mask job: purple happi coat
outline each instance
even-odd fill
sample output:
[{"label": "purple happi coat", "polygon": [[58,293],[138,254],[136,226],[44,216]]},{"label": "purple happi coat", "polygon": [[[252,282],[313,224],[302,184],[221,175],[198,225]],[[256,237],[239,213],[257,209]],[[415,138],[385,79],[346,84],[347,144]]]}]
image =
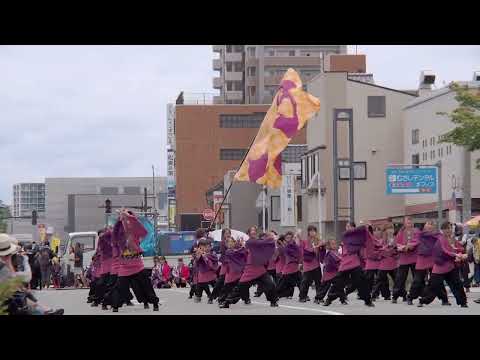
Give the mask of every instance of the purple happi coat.
[{"label": "purple happi coat", "polygon": [[343,234],[342,247],[342,252],[341,259],[338,271],[341,272],[350,270],[361,266],[360,252],[365,248],[369,234],[368,230],[366,226],[360,226],[352,230],[347,231]]},{"label": "purple happi coat", "polygon": [[119,221],[115,224],[112,239],[112,244],[120,254],[118,258],[118,276],[129,276],[143,271],[144,267],[143,259],[141,255],[143,251],[140,246],[141,239],[147,235],[147,231],[146,230],[134,214],[129,214],[123,221]]},{"label": "purple happi coat", "polygon": [[[412,246],[412,241],[418,236],[419,230],[415,228],[412,230],[411,239],[408,241],[407,236],[406,229],[402,228],[396,236],[395,241],[397,246],[404,246],[408,244]],[[398,266],[403,265],[415,264],[417,260],[417,253],[415,247],[405,252],[399,252]]]},{"label": "purple happi coat", "polygon": [[299,264],[301,260],[301,251],[299,247],[293,239],[292,241],[288,242],[284,248],[285,260],[285,264],[282,270],[282,275],[286,275],[298,272],[299,270]]},{"label": "purple happi coat", "polygon": [[324,266],[323,269],[323,274],[321,282],[325,282],[333,279],[336,275],[338,271],[341,259],[337,251],[331,250],[327,250],[324,248],[320,250],[320,259]]},{"label": "purple happi coat", "polygon": [[456,253],[454,248],[450,244],[447,238],[441,233],[438,238],[433,247],[433,251],[432,251],[434,263],[432,273],[437,274],[444,274],[449,272],[455,269],[455,261]]},{"label": "purple happi coat", "polygon": [[277,256],[275,260],[275,266],[276,274],[281,274],[282,272],[282,270],[285,265],[285,259],[284,246],[280,245],[276,248]]},{"label": "purple happi coat", "polygon": [[381,258],[381,253],[382,243],[381,239],[377,238],[368,231],[366,245],[364,253],[365,255],[365,270],[378,270],[380,266]]},{"label": "purple happi coat", "polygon": [[314,270],[320,267],[320,263],[318,257],[318,249],[314,248],[312,242],[308,239],[302,240],[301,245],[301,253],[303,260],[303,271],[306,272]]},{"label": "purple happi coat", "polygon": [[216,272],[218,268],[218,260],[217,255],[213,252],[201,256],[197,259],[198,273],[198,283],[208,283],[213,281],[217,278]]},{"label": "purple happi coat", "polygon": [[247,261],[248,251],[244,248],[237,249],[228,249],[225,254],[225,264],[227,270],[225,276],[225,284],[231,283],[236,281],[240,279],[241,277]]},{"label": "purple happi coat", "polygon": [[97,273],[100,275],[107,274],[111,273],[112,269],[113,259],[112,236],[112,231],[108,229],[99,237],[98,242],[98,251],[101,259],[101,263]]},{"label": "purple happi coat", "polygon": [[275,240],[272,238],[268,238],[263,240],[259,239],[252,239],[252,238],[247,241],[245,245],[248,252],[246,264],[244,270],[240,279],[240,282],[247,282],[255,279],[261,276],[267,272],[267,266],[269,261],[273,255],[275,250]]},{"label": "purple happi coat", "polygon": [[435,244],[438,240],[440,233],[436,232],[431,232],[423,231],[417,233],[412,242],[412,246],[414,246],[416,250],[417,254],[417,258],[415,268],[418,270],[432,269],[434,265],[433,254],[433,249]]}]

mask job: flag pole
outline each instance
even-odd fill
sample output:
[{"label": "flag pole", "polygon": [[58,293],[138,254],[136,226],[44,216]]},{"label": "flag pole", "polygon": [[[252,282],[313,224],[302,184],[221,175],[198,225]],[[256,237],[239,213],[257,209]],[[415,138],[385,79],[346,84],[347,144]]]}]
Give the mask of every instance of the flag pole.
[{"label": "flag pole", "polygon": [[215,213],[215,217],[214,218],[210,223],[208,230],[207,228],[207,233],[211,231],[212,231],[212,227],[214,223],[215,223],[218,216],[219,212],[222,208],[226,198],[230,191],[235,180],[235,176],[241,168],[246,159],[249,152],[258,134],[258,131],[257,134],[253,139],[241,162],[226,192],[223,197],[222,201],[220,205]]},{"label": "flag pole", "polygon": [[262,190],[263,195],[262,202],[262,223],[263,233],[265,233],[266,229],[265,208],[266,210],[266,187],[267,186],[263,185]]}]

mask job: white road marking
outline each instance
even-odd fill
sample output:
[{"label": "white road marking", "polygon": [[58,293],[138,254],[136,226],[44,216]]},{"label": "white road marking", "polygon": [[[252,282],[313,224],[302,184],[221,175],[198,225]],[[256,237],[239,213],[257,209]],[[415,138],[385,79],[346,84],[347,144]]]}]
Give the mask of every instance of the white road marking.
[{"label": "white road marking", "polygon": [[[331,315],[345,315],[342,313],[332,311],[316,309],[312,308],[303,307],[287,305],[283,305],[279,304],[279,308],[280,307],[291,309],[307,311],[311,311],[325,313]],[[266,305],[270,306],[270,304],[268,303],[253,302],[251,303],[257,304]]]},{"label": "white road marking", "polygon": [[[342,313],[333,311],[325,310],[318,309],[305,307],[286,305],[279,304],[279,307],[290,309],[305,311],[308,311],[319,312],[331,315],[345,315]],[[183,289],[160,289],[163,291],[167,290],[175,292],[188,293],[190,289],[186,289],[182,288]],[[254,304],[262,305],[269,306],[271,305],[268,303],[264,303],[260,302],[252,301],[253,305]]]}]

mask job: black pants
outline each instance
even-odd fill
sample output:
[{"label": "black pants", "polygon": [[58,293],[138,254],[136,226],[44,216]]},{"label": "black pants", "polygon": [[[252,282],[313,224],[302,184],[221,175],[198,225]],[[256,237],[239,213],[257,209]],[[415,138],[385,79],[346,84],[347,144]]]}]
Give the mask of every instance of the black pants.
[{"label": "black pants", "polygon": [[286,297],[293,297],[294,292],[294,288],[297,286],[298,282],[298,277],[300,276],[300,272],[298,271],[294,273],[286,274],[282,275],[282,278],[276,290],[279,298]]},{"label": "black pants", "polygon": [[96,298],[96,292],[97,284],[99,280],[99,278],[94,278],[90,283],[89,287],[89,291],[87,300],[91,302],[93,302]]},{"label": "black pants", "polygon": [[353,283],[353,281],[351,278],[351,276],[349,276],[345,281],[345,293],[347,296],[352,293],[356,291],[357,290]]},{"label": "black pants", "polygon": [[232,282],[224,284],[224,286],[221,291],[221,293],[219,297],[219,302],[223,302],[227,301],[229,303],[233,304],[237,303],[240,299],[240,295],[238,285],[239,280],[237,280]]},{"label": "black pants", "polygon": [[102,276],[101,281],[97,286],[97,295],[98,299],[95,303],[102,303],[102,305],[113,305],[114,301],[114,298],[119,297],[119,301],[123,304],[128,302],[132,300],[133,296],[131,293],[129,288],[124,288],[120,289],[119,284],[119,278],[117,274],[111,274],[107,273]]},{"label": "black pants", "polygon": [[212,282],[200,283],[197,284],[195,288],[195,296],[199,298],[203,297],[202,296],[202,293],[205,291],[206,294],[209,299],[211,296],[211,292],[209,286],[215,286],[215,282],[213,280]]},{"label": "black pants", "polygon": [[367,290],[369,294],[372,294],[373,292],[374,287],[378,277],[378,270],[374,269],[370,270],[366,270],[364,271],[367,285]]},{"label": "black pants", "polygon": [[391,296],[389,281],[388,276],[394,283],[396,276],[396,270],[378,270],[377,282],[374,285],[372,292],[372,297],[376,298],[381,294],[384,299],[389,299]]},{"label": "black pants", "polygon": [[214,300],[218,298],[222,289],[224,285],[225,275],[222,275],[218,277],[215,283],[214,287],[210,296],[208,297],[213,300]]},{"label": "black pants", "polygon": [[193,281],[190,285],[190,288],[189,297],[193,297],[195,294],[195,292],[197,284],[194,284]]},{"label": "black pants", "polygon": [[307,298],[309,288],[314,281],[316,293],[315,299],[320,300],[319,294],[321,285],[321,281],[322,275],[320,267],[316,268],[316,269],[309,271],[303,273],[300,287],[300,291],[299,298],[303,299]]},{"label": "black pants", "polygon": [[315,298],[318,300],[323,300],[327,294],[333,283],[333,279],[330,279],[330,280],[322,282],[318,290]]},{"label": "black pants", "polygon": [[467,263],[462,263],[460,267],[458,268],[459,274],[459,276],[464,288],[470,288],[471,286],[471,281],[469,278],[469,264]]},{"label": "black pants", "polygon": [[371,296],[368,292],[368,286],[363,271],[360,267],[356,267],[356,268],[345,271],[339,272],[335,278],[334,278],[332,287],[329,292],[327,299],[331,302],[338,298],[345,300],[346,296],[344,291],[346,282],[350,277],[354,287],[357,289],[360,297],[365,303],[371,303]]},{"label": "black pants", "polygon": [[425,295],[420,299],[420,303],[425,304],[430,304],[436,297],[441,298],[442,296],[442,292],[443,282],[446,281],[449,287],[453,293],[456,299],[457,305],[462,305],[467,304],[467,299],[466,294],[461,281],[459,275],[458,269],[454,269],[448,273],[442,274],[432,274],[431,276],[429,285],[425,288]]},{"label": "black pants", "polygon": [[392,296],[394,300],[398,299],[400,297],[407,297],[406,282],[408,275],[409,270],[412,274],[412,278],[414,277],[415,269],[415,264],[400,265],[397,270],[395,280]]},{"label": "black pants", "polygon": [[243,301],[247,301],[250,299],[250,295],[249,290],[252,285],[256,284],[260,286],[264,289],[265,294],[268,301],[273,302],[277,300],[277,293],[275,285],[271,276],[267,272],[259,277],[250,281],[244,282],[239,282],[238,287],[240,297]]},{"label": "black pants", "polygon": [[[408,298],[411,300],[413,300],[423,296],[426,288],[426,282],[427,278],[431,278],[431,269],[424,269],[422,270],[415,270],[414,278],[409,291]],[[440,292],[442,296],[438,298],[444,302],[448,302],[448,296],[445,287],[442,281]]]},{"label": "black pants", "polygon": [[[276,271],[274,270],[267,270],[267,273],[271,276],[274,283],[276,286]],[[256,295],[260,296],[264,293],[264,289],[262,287],[260,283],[257,287]]]},{"label": "black pants", "polygon": [[124,302],[124,296],[120,295],[129,292],[129,287],[131,287],[136,297],[138,302],[146,304],[150,303],[156,305],[160,302],[156,295],[152,285],[144,270],[129,276],[119,276],[117,283],[117,290],[114,294],[112,307],[117,308],[122,306]]}]

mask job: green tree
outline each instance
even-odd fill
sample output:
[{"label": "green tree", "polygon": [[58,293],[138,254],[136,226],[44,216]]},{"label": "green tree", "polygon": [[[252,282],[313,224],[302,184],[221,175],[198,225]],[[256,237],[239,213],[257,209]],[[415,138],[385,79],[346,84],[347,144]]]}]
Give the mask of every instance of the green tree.
[{"label": "green tree", "polygon": [[[456,93],[455,98],[459,106],[450,113],[437,113],[449,117],[456,127],[442,136],[441,142],[454,144],[462,147],[471,152],[480,150],[480,93],[479,89],[468,88],[468,85],[460,85],[457,83],[451,83],[449,87]],[[476,167],[480,170],[480,159],[477,159]]]},{"label": "green tree", "polygon": [[21,288],[22,284],[22,280],[19,278],[11,278],[4,281],[0,282],[0,315],[6,315],[7,313],[7,309],[6,302],[15,292]]},{"label": "green tree", "polygon": [[2,207],[2,203],[0,200],[0,233],[6,233],[8,228],[8,224],[7,223],[6,218],[9,217],[9,211],[8,207]]}]

